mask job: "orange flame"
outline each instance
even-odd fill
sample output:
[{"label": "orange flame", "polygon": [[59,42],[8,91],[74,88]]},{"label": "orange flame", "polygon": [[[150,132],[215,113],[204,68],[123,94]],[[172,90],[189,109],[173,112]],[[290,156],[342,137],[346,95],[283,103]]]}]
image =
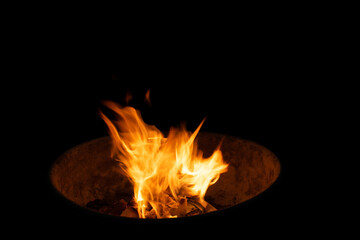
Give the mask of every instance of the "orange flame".
[{"label": "orange flame", "polygon": [[150,106],[151,106],[150,95],[150,89],[148,89],[145,95],[145,99],[143,100]]},{"label": "orange flame", "polygon": [[[205,119],[201,123],[195,131],[191,135],[183,126],[179,129],[171,128],[167,138],[154,126],[146,124],[142,119],[139,111],[129,106],[123,107],[113,102],[105,102],[105,105],[115,113],[116,118],[113,122],[100,111],[100,115],[108,126],[109,131],[113,144],[112,154],[119,163],[120,167],[133,184],[134,190],[134,199],[137,204],[138,214],[140,218],[146,218],[150,210],[154,210],[157,218],[169,218],[178,216],[172,214],[165,206],[171,204],[175,206],[179,206],[180,200],[186,197],[196,197],[200,203],[204,202],[205,194],[209,186],[215,183],[219,178],[221,173],[226,172],[228,165],[223,160],[220,145],[209,158],[203,158],[202,152],[197,149],[197,145],[195,139]],[[169,197],[170,195],[173,202],[169,203]]]}]

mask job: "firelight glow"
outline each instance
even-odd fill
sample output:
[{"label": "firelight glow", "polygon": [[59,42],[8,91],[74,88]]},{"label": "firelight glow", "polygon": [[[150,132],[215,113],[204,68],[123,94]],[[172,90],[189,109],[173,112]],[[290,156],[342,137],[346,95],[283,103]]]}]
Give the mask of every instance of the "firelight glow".
[{"label": "firelight glow", "polygon": [[220,150],[220,144],[209,158],[204,158],[202,153],[197,147],[195,139],[205,119],[200,124],[193,133],[188,132],[184,126],[177,128],[171,128],[166,138],[155,126],[146,124],[143,120],[139,111],[129,106],[123,107],[111,101],[107,101],[103,103],[115,113],[115,120],[111,120],[100,111],[100,115],[107,125],[112,141],[112,155],[118,162],[123,172],[129,179],[133,185],[134,191],[134,198],[138,212],[139,218],[149,218],[156,215],[156,218],[169,218],[178,217],[174,209],[181,205],[181,201],[185,198],[196,198],[200,204],[206,205],[204,198],[207,190],[209,186],[217,182],[221,173],[227,172],[228,164],[224,162],[222,154]]}]

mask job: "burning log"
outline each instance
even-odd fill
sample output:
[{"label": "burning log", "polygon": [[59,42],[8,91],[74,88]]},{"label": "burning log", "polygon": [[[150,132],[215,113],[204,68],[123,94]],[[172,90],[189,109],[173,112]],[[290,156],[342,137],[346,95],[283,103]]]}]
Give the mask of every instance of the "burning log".
[{"label": "burning log", "polygon": [[179,204],[179,205],[173,215],[181,216],[185,216],[187,212],[187,198],[185,197],[180,197]]},{"label": "burning log", "polygon": [[[168,194],[167,197],[166,204],[161,205],[160,212],[156,214],[156,210],[153,208],[149,209],[146,213],[146,218],[152,219],[172,217],[182,217],[193,216],[210,212],[218,210],[209,203],[205,201],[202,204],[198,201],[196,199],[184,197],[179,197],[180,200],[177,202],[171,197]],[[106,214],[117,216],[133,218],[139,218],[139,214],[138,214],[135,201],[133,199],[127,202],[123,199],[117,202],[113,201],[109,203],[103,199],[96,199],[87,203],[86,207],[94,211]]]},{"label": "burning log", "polygon": [[138,214],[136,210],[132,207],[128,207],[130,206],[126,207],[124,211],[122,212],[120,216],[125,217],[134,218],[138,218]]},{"label": "burning log", "polygon": [[217,211],[217,209],[209,203],[207,201],[207,206],[205,208],[205,212],[207,213]]}]

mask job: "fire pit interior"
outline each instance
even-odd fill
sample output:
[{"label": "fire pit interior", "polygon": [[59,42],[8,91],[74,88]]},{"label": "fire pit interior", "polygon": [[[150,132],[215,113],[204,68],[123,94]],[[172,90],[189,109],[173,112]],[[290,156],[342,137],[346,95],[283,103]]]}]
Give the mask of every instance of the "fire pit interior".
[{"label": "fire pit interior", "polygon": [[[111,146],[112,142],[110,137],[102,137],[79,145],[69,150],[59,157],[53,165],[50,176],[53,185],[64,197],[78,205],[101,213],[118,216],[133,217],[138,217],[131,213],[124,214],[124,209],[131,201],[134,195],[134,189],[128,178],[121,173],[118,162],[111,157]],[[227,172],[223,173],[216,183],[207,189],[205,199],[211,209],[197,209],[203,213],[224,209],[241,203],[258,195],[270,187],[280,174],[280,164],[276,156],[270,151],[264,147],[251,141],[246,140],[231,136],[213,133],[199,132],[196,139],[199,149],[204,153],[204,157],[209,157],[222,141],[221,150],[224,160],[228,165]],[[188,205],[197,208],[198,204],[187,198]]]}]

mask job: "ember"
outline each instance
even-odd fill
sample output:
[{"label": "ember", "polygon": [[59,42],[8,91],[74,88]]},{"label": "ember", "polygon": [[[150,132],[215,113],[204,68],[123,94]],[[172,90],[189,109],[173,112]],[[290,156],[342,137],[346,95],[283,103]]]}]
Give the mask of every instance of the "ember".
[{"label": "ember", "polygon": [[112,121],[100,111],[100,115],[107,124],[112,141],[112,156],[118,161],[123,174],[127,176],[133,185],[134,197],[134,204],[128,204],[121,215],[134,217],[133,209],[137,209],[137,217],[142,218],[171,218],[195,215],[216,209],[204,200],[205,194],[209,186],[215,184],[222,173],[227,171],[228,164],[224,162],[219,146],[209,158],[204,158],[202,153],[197,147],[195,139],[204,121],[204,119],[192,135],[183,127],[179,129],[171,128],[167,138],[154,126],[148,125],[143,122],[139,111],[131,107],[123,107],[112,102],[105,102],[106,106],[114,112],[116,119]]}]

